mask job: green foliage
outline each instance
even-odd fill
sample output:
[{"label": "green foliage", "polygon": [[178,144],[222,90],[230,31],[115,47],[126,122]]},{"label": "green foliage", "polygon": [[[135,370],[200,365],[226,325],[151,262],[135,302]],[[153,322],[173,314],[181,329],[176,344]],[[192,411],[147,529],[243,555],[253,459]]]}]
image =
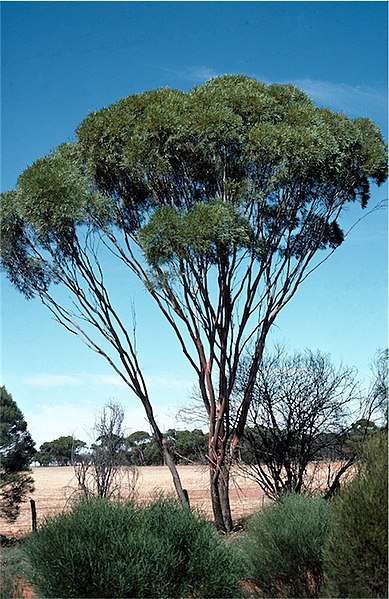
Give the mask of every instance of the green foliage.
[{"label": "green foliage", "polygon": [[[73,259],[78,252],[77,227],[86,225],[112,235],[116,225],[126,233],[140,232],[139,240],[150,265],[163,264],[175,258],[223,259],[236,248],[249,249],[261,260],[271,249],[265,245],[281,235],[276,250],[297,258],[313,248],[337,247],[344,239],[331,207],[335,200],[344,204],[359,199],[363,207],[369,199],[369,180],[381,184],[386,178],[386,147],[378,128],[368,119],[354,119],[316,106],[305,93],[292,85],[269,85],[242,75],[229,75],[215,78],[187,93],[166,88],[133,95],[88,116],[79,126],[76,143],[65,144],[36,162],[20,176],[16,191],[2,194],[2,264],[15,285],[29,297],[58,279],[60,259]],[[59,261],[47,261],[31,252],[31,243],[48,248]]]},{"label": "green foliage", "polygon": [[31,566],[24,553],[23,548],[24,541],[19,541],[8,545],[6,544],[0,548],[0,599],[9,599],[13,597],[22,597],[22,590],[24,585],[30,578],[32,574]]},{"label": "green foliage", "polygon": [[39,590],[47,597],[132,597],[240,597],[238,559],[231,548],[216,533],[206,520],[183,508],[173,500],[161,498],[148,505],[124,504],[102,500],[89,500],[73,505],[69,513],[58,515],[44,523],[31,538],[27,546],[27,552],[35,571],[35,581]]},{"label": "green foliage", "polygon": [[326,546],[326,573],[328,577],[327,591],[330,597],[364,598],[388,596],[388,539],[387,534],[388,512],[388,445],[386,432],[378,432],[366,443],[361,456],[356,477],[347,485],[333,501],[331,531]]},{"label": "green foliage", "polygon": [[34,448],[35,444],[30,434],[27,429],[27,425],[22,413],[13,399],[4,386],[0,387],[0,411],[1,415],[0,428],[0,445],[1,467],[8,472],[16,472],[27,469],[31,462],[35,452]]},{"label": "green foliage", "polygon": [[18,580],[16,575],[14,569],[12,562],[7,560],[3,554],[5,550],[1,549],[0,560],[0,599],[9,599],[13,597],[17,596],[18,590]]},{"label": "green foliage", "polygon": [[87,204],[93,197],[91,186],[86,177],[82,176],[77,153],[77,147],[71,144],[64,144],[52,153],[38,160],[34,164],[21,174],[18,180],[18,186],[20,213],[25,220],[33,225],[39,235],[45,237],[51,230],[59,236],[68,236],[76,223],[82,220],[84,211]]},{"label": "green foliage", "polygon": [[[200,463],[206,463],[206,456],[208,452],[208,435],[198,429],[190,430],[184,430],[168,429],[164,436],[168,440],[170,449],[175,463],[179,463],[186,464],[191,462]],[[127,437],[124,441],[125,450],[128,463],[138,466],[153,465],[159,465],[163,464],[163,458],[154,438],[144,431],[136,431]]]},{"label": "green foliage", "polygon": [[206,455],[208,454],[208,435],[198,429],[190,430],[180,430],[170,429],[165,433],[165,437],[169,440],[169,445],[176,463],[189,463],[187,462],[207,463]]},{"label": "green foliage", "polygon": [[[57,283],[61,277],[61,261],[72,259],[78,248],[76,232],[77,227],[88,225],[92,218],[110,220],[110,202],[96,191],[92,178],[88,175],[81,162],[77,145],[73,144],[63,144],[50,154],[38,160],[21,174],[15,190],[1,194],[1,261],[13,284],[29,298],[40,292],[47,290],[51,283]],[[53,259],[49,261],[43,257],[49,248]],[[40,253],[31,252],[31,245],[42,250]]]},{"label": "green foliage", "polygon": [[46,466],[51,465],[68,466],[72,461],[74,456],[77,456],[80,450],[86,446],[86,443],[80,440],[75,439],[71,436],[61,436],[61,437],[52,441],[46,442],[41,445],[39,451],[36,456],[36,460],[42,465]]},{"label": "green foliage", "polygon": [[349,454],[354,453],[357,455],[364,450],[366,439],[375,434],[379,429],[375,422],[365,418],[359,418],[356,422],[352,424],[345,445],[345,447]]},{"label": "green foliage", "polygon": [[20,512],[20,505],[25,499],[26,495],[33,491],[33,480],[30,474],[30,465],[35,453],[35,444],[31,437],[22,413],[11,396],[3,385],[0,389],[0,412],[1,416],[0,427],[0,515],[13,522]]},{"label": "green foliage", "polygon": [[[139,465],[164,465],[164,460],[160,450],[157,442],[155,438],[150,438],[150,440],[147,444],[144,449],[143,455],[144,463]],[[136,465],[136,461],[132,462]]]},{"label": "green foliage", "polygon": [[128,436],[124,441],[124,445],[128,462],[133,465],[139,466],[156,465],[163,465],[163,457],[156,441],[155,438],[151,437],[146,431],[136,431]]},{"label": "green foliage", "polygon": [[323,580],[323,546],[329,529],[330,507],[324,499],[286,493],[280,500],[265,507],[250,519],[246,536],[243,540],[242,547],[246,557],[250,580],[258,587],[265,597],[287,597],[292,598],[317,597]]},{"label": "green foliage", "polygon": [[253,234],[248,220],[241,216],[235,207],[217,200],[213,200],[208,204],[197,204],[186,213],[172,207],[163,207],[151,216],[149,223],[139,233],[139,241],[148,261],[152,264],[162,264],[175,258],[184,259],[201,256],[213,263],[222,255],[229,255],[233,248],[249,248],[253,246],[252,239]]}]

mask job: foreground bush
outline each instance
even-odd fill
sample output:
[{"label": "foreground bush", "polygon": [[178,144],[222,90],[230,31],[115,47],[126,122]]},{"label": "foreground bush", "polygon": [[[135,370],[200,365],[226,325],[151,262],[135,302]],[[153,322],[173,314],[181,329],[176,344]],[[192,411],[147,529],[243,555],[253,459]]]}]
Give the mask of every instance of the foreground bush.
[{"label": "foreground bush", "polygon": [[174,500],[162,498],[147,506],[139,506],[132,502],[124,504],[101,499],[85,500],[74,506],[69,513],[59,515],[49,520],[33,534],[27,546],[28,555],[35,571],[35,585],[45,597],[70,598],[116,597],[120,598],[155,597],[240,597],[238,558],[230,547],[216,533],[211,524],[204,519],[183,508]]},{"label": "foreground bush", "polygon": [[28,581],[31,576],[31,569],[30,565],[26,559],[23,550],[23,541],[11,541],[3,545],[4,537],[1,541],[0,552],[0,599],[9,599],[13,597],[23,597],[24,590],[29,587]]},{"label": "foreground bush", "polygon": [[278,501],[265,507],[249,521],[247,533],[242,548],[246,558],[250,579],[259,589],[264,597],[288,597],[292,598],[317,597],[323,580],[323,548],[329,525],[329,504],[323,499],[294,494],[286,494]]},{"label": "foreground bush", "polygon": [[328,538],[325,554],[328,579],[327,592],[330,597],[364,598],[388,596],[388,540],[387,533],[388,511],[388,446],[386,433],[378,433],[368,442],[363,450],[356,477],[344,488],[333,502],[331,532]]}]

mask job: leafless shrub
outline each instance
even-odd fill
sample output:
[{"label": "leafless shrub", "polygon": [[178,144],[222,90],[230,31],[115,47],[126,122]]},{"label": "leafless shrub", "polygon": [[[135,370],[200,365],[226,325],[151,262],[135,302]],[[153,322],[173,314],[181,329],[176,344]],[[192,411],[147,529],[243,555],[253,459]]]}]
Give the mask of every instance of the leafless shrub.
[{"label": "leafless shrub", "polygon": [[84,497],[123,498],[135,497],[139,474],[137,468],[129,463],[124,448],[124,432],[123,428],[124,412],[120,405],[111,401],[97,418],[92,434],[93,440],[89,452],[79,455],[74,461],[74,470],[78,485],[78,494]]},{"label": "leafless shrub", "polygon": [[[244,440],[240,448],[240,467],[259,484],[267,496],[274,499],[285,491],[304,492],[321,491],[327,499],[339,489],[340,481],[354,465],[358,452],[358,445],[376,426],[373,420],[382,402],[373,385],[367,395],[361,394],[355,371],[341,366],[337,370],[331,363],[329,357],[319,352],[296,353],[288,357],[282,348],[278,348],[274,354],[264,359],[256,377]],[[239,395],[239,383],[244,389],[246,372],[243,364],[237,389]]]}]

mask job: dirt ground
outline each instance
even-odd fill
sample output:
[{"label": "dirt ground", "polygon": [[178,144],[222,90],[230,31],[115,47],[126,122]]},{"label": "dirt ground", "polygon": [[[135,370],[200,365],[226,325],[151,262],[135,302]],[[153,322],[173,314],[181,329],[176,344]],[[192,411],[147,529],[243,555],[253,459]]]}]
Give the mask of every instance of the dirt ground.
[{"label": "dirt ground", "polygon": [[[77,487],[73,467],[38,467],[33,469],[33,476],[35,483],[35,491],[21,507],[20,515],[14,524],[10,524],[0,518],[0,535],[18,537],[29,533],[31,529],[31,515],[30,498],[35,500],[38,522],[48,515],[57,513],[68,506]],[[247,515],[260,508],[266,500],[259,486],[240,472],[234,471],[232,477],[230,487],[231,508],[234,520]],[[209,489],[209,473],[206,467],[194,465],[178,466],[183,487],[187,489],[192,506],[201,509],[208,517],[212,516],[211,503]],[[174,493],[170,472],[166,466],[150,466],[137,468],[139,475],[136,487],[136,497],[140,502],[150,499],[161,490],[168,493]]]}]

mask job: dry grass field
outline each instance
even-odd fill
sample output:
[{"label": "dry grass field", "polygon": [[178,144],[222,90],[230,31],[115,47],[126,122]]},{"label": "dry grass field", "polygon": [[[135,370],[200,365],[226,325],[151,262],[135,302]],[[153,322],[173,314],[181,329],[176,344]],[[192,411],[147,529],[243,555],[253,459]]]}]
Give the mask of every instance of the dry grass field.
[{"label": "dry grass field", "polygon": [[[40,467],[32,469],[35,483],[35,491],[30,497],[35,500],[38,522],[48,515],[57,513],[65,508],[71,500],[77,487],[73,467]],[[263,505],[265,500],[262,492],[257,484],[239,472],[233,472],[230,488],[231,506],[234,519],[246,516]],[[209,473],[206,467],[192,465],[178,467],[183,486],[187,489],[192,507],[198,507],[210,518],[212,513],[209,489]],[[170,472],[166,466],[149,466],[138,468],[139,476],[136,487],[136,498],[140,501],[148,500],[161,491],[168,493],[174,493]],[[23,536],[31,531],[31,515],[30,502],[28,501],[21,506],[20,516],[14,524],[10,524],[0,518],[0,534],[15,537]]]},{"label": "dry grass field", "polygon": [[[32,527],[30,498],[35,499],[36,505],[38,524],[45,516],[57,513],[66,508],[76,495],[77,483],[72,466],[67,467],[38,467],[32,469],[35,483],[35,491],[21,507],[20,515],[15,523],[11,524],[0,518],[0,534],[9,537],[19,537],[29,533]],[[234,520],[247,516],[264,505],[267,500],[257,483],[247,476],[240,469],[232,471],[230,486],[230,495],[232,514]],[[177,466],[183,486],[188,491],[191,506],[199,509],[212,519],[212,512],[209,485],[209,472],[207,467],[198,465]],[[151,499],[160,492],[174,494],[174,489],[170,472],[166,466],[148,466],[137,468],[138,476],[135,495],[137,501],[146,501]],[[309,477],[313,476],[315,489],[321,487],[327,478],[328,464],[322,464],[317,470],[312,464],[308,470]],[[331,463],[332,477],[341,465],[340,463]],[[348,476],[352,476],[355,469],[351,468],[348,472]],[[122,494],[126,496],[126,487]]]}]

